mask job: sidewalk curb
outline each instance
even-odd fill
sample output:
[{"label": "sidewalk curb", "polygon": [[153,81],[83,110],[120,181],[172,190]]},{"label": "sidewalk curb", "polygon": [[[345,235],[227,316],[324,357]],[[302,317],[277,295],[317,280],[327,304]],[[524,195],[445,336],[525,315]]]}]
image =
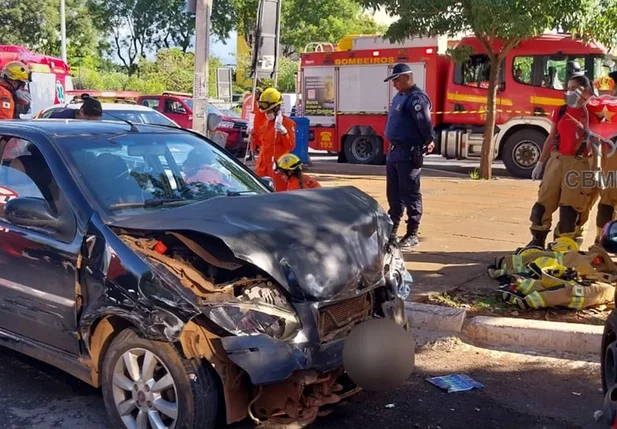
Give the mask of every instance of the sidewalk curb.
[{"label": "sidewalk curb", "polygon": [[600,326],[559,322],[540,321],[528,319],[520,319],[500,317],[476,316],[467,323],[462,331],[466,336],[482,345],[518,346],[536,350],[581,353],[599,354],[601,350],[601,341],[604,327]]},{"label": "sidewalk curb", "polygon": [[601,350],[601,342],[604,328],[603,326],[502,317],[476,316],[468,320],[466,311],[462,309],[412,302],[406,302],[405,306],[411,327],[433,332],[452,333],[463,337],[480,346],[511,346],[520,347],[530,350],[553,352],[565,352],[577,354],[591,354],[598,355]]}]

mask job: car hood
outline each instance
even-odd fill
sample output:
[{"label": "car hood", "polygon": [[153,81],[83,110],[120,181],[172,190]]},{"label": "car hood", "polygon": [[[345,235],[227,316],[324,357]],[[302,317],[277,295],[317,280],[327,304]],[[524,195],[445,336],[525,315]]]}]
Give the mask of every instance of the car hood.
[{"label": "car hood", "polygon": [[334,299],[346,294],[355,294],[358,288],[373,286],[383,280],[383,267],[384,251],[391,228],[389,217],[375,200],[355,187],[337,187],[276,193],[256,196],[220,197],[185,206],[167,209],[112,222],[110,226],[143,231],[192,231],[216,237],[223,241],[237,258],[254,265],[273,277],[296,299],[314,301]]}]

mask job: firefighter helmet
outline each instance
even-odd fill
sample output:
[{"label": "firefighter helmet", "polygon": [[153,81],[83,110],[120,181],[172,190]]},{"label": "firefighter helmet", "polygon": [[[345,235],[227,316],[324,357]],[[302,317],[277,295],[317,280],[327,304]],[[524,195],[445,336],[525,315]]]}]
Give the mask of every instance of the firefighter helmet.
[{"label": "firefighter helmet", "polygon": [[577,243],[571,238],[567,237],[558,237],[551,243],[549,243],[548,248],[552,251],[556,252],[579,251],[579,247]]},{"label": "firefighter helmet", "polygon": [[539,246],[535,246],[531,245],[533,246],[528,246],[521,248],[517,250],[516,255],[521,256],[523,257],[533,253],[543,252],[545,250],[541,247]]},{"label": "firefighter helmet", "polygon": [[292,172],[298,170],[302,170],[302,163],[299,157],[292,153],[288,153],[281,156],[276,162],[276,170],[280,170],[288,172]]},{"label": "firefighter helmet", "polygon": [[259,110],[264,113],[273,109],[282,104],[283,100],[282,94],[274,88],[267,88],[263,92],[259,98]]},{"label": "firefighter helmet", "polygon": [[529,264],[528,266],[537,279],[541,279],[541,282],[544,287],[550,287],[559,285],[565,282],[561,277],[565,274],[567,270],[565,266],[558,262],[557,259],[549,257],[539,257]]},{"label": "firefighter helmet", "polygon": [[1,73],[3,78],[15,81],[18,81],[26,83],[30,82],[30,75],[28,67],[23,62],[14,61],[10,62],[3,67]]}]

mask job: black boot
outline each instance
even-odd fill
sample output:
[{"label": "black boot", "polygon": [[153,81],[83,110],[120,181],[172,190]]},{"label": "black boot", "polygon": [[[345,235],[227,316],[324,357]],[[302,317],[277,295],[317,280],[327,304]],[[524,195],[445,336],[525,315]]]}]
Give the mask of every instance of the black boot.
[{"label": "black boot", "polygon": [[532,236],[533,236],[532,240],[528,243],[526,247],[532,246],[536,246],[540,247],[544,249],[546,248],[546,239],[548,235],[549,231],[538,231],[532,230]]},{"label": "black boot", "polygon": [[405,249],[412,248],[416,247],[419,243],[417,232],[418,232],[418,227],[408,226],[407,232],[403,238],[398,243],[399,247]]},{"label": "black boot", "polygon": [[389,242],[391,243],[395,243],[397,239],[397,234],[399,226],[399,222],[394,222],[393,224],[393,228],[390,234],[389,238]]}]

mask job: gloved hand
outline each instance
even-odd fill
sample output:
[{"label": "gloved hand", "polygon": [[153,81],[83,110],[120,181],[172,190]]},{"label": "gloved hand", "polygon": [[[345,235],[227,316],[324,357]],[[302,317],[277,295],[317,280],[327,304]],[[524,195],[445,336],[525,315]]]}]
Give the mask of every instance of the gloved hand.
[{"label": "gloved hand", "polygon": [[287,133],[287,129],[283,126],[282,121],[282,115],[278,114],[275,120],[275,130],[282,135],[286,135]]},{"label": "gloved hand", "polygon": [[544,165],[542,162],[538,161],[532,172],[531,177],[533,181],[540,179],[540,178],[542,174]]},{"label": "gloved hand", "polygon": [[31,104],[32,100],[31,94],[27,91],[22,90],[19,90],[15,91],[15,97],[23,102],[27,104]]}]

